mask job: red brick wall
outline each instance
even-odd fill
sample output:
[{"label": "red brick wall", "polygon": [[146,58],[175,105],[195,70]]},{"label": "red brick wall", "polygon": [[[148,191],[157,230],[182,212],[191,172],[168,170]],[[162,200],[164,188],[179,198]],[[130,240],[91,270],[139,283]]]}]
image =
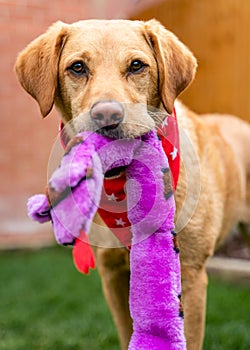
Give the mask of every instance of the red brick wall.
[{"label": "red brick wall", "polygon": [[4,150],[0,160],[1,168],[1,177],[0,188],[1,194],[30,192],[39,189],[39,185],[45,180],[46,173],[44,165],[46,164],[49,150],[53,142],[53,138],[56,134],[57,127],[57,123],[54,113],[42,122],[40,116],[38,107],[31,97],[26,94],[20,87],[13,72],[13,67],[17,53],[22,49],[34,38],[46,30],[49,25],[57,19],[61,18],[70,22],[82,17],[86,17],[87,13],[92,13],[89,7],[89,1],[84,2],[80,0],[56,1],[41,0],[25,1],[8,1],[0,3],[0,22],[1,36],[0,41],[1,59],[0,70],[1,82],[0,86],[1,114],[2,125],[0,138],[2,145],[1,149]]},{"label": "red brick wall", "polygon": [[[28,234],[34,232],[45,234],[48,230],[43,226],[35,225],[26,218],[26,198],[32,194],[42,191],[46,181],[46,174],[49,155],[57,133],[58,117],[55,111],[43,121],[36,103],[20,86],[13,72],[13,67],[17,53],[22,49],[34,38],[45,31],[49,25],[59,19],[68,23],[87,18],[116,18],[121,17],[125,18],[148,5],[157,2],[156,0],[59,0],[8,0],[0,2],[0,99],[1,112],[0,119],[0,221],[0,246],[4,244],[5,236],[11,234],[14,242],[18,240],[15,234]],[[21,241],[25,236],[19,235]]]}]

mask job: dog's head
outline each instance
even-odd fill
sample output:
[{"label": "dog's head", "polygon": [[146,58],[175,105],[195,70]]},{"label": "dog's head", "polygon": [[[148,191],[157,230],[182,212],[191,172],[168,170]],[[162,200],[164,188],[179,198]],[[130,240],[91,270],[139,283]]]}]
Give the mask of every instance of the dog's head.
[{"label": "dog's head", "polygon": [[196,69],[196,60],[187,47],[155,20],[145,22],[141,21],[113,20],[89,20],[77,22],[71,25],[59,22],[50,27],[47,32],[33,41],[19,54],[15,67],[17,75],[24,89],[35,98],[39,105],[43,117],[47,116],[55,103],[56,107],[60,112],[64,123],[70,122],[70,127],[77,132],[81,130],[99,130],[113,137],[136,137],[148,131],[160,123],[165,114],[154,112],[162,105],[168,113],[172,113],[175,98],[187,87],[194,77]]}]

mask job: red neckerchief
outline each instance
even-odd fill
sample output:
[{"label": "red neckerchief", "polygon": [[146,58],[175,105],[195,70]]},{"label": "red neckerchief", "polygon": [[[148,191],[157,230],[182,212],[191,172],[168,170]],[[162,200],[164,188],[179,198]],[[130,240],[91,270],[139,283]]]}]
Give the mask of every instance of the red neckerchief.
[{"label": "red neckerchief", "polygon": [[[98,212],[104,222],[115,235],[125,246],[129,246],[131,243],[131,239],[132,235],[130,229],[131,225],[128,219],[127,212],[126,194],[124,189],[126,181],[126,174],[124,170],[119,176],[112,178],[104,178],[103,189],[99,208]],[[157,128],[157,133],[162,143],[162,145],[167,157],[172,175],[173,185],[174,189],[176,189],[180,168],[180,158],[179,133],[177,120],[175,110],[174,110],[173,115],[167,115],[162,124],[162,125]],[[64,149],[68,141],[68,137],[63,132],[63,124],[61,124],[60,129],[61,141]]]}]

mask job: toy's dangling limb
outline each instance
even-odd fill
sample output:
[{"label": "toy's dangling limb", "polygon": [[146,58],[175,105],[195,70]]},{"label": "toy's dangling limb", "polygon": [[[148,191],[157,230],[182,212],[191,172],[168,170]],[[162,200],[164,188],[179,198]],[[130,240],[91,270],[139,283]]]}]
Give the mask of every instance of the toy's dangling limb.
[{"label": "toy's dangling limb", "polygon": [[[175,248],[173,241],[173,236],[175,205],[171,185],[171,178],[166,157],[156,136],[152,133],[147,139],[127,171],[128,181],[127,187],[129,214],[129,218],[132,225],[133,238],[130,256],[131,275],[130,286],[130,309],[133,322],[133,333],[128,350],[186,350],[183,319],[179,309],[181,288],[180,283],[180,266],[178,252]],[[134,190],[135,182],[139,183],[141,188],[139,199]]]},{"label": "toy's dangling limb", "polygon": [[132,162],[134,152],[140,143],[140,140],[132,139],[112,140],[95,133],[87,132],[79,133],[79,134],[69,142],[64,156],[61,161],[60,167],[55,170],[50,179],[47,188],[47,195],[37,195],[30,198],[28,202],[28,213],[31,218],[40,222],[52,221],[56,240],[60,244],[74,244],[73,253],[74,261],[77,268],[82,272],[87,273],[89,268],[94,266],[94,258],[87,236],[94,216],[99,206],[101,195],[104,175],[107,171],[117,167],[126,166]]},{"label": "toy's dangling limb", "polygon": [[78,270],[80,272],[86,274],[88,274],[90,268],[95,268],[95,261],[93,253],[89,243],[88,238],[85,232],[82,230],[79,237],[75,239],[75,242],[72,253],[75,266]]},{"label": "toy's dangling limb", "polygon": [[75,264],[78,270],[84,273],[88,273],[89,269],[95,267],[93,252],[89,243],[87,234],[94,215],[98,207],[102,188],[103,174],[101,162],[96,153],[98,149],[111,142],[97,134],[89,133],[83,133],[78,135],[70,141],[60,165],[54,172],[51,177],[46,191],[46,195],[36,195],[30,198],[28,202],[28,213],[31,218],[42,223],[48,221],[52,220],[56,240],[60,244],[73,244],[73,255]]}]

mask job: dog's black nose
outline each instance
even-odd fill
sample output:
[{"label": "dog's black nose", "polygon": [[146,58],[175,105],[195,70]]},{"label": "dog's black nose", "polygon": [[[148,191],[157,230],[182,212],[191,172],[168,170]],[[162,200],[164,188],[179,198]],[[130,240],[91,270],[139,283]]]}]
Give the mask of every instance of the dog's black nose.
[{"label": "dog's black nose", "polygon": [[122,122],[124,117],[124,111],[123,107],[118,101],[108,100],[106,101],[100,101],[94,104],[92,107],[90,111],[90,115],[92,119],[96,124],[98,127],[103,128],[114,128],[118,126],[118,124]]}]

